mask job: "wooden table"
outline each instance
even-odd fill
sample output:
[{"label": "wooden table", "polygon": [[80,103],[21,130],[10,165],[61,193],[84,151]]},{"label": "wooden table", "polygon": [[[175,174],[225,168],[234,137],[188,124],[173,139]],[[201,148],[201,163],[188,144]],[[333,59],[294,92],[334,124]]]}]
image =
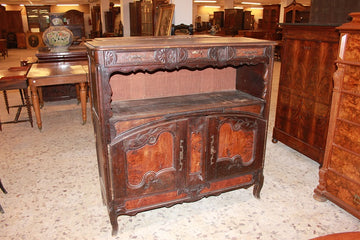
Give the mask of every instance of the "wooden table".
[{"label": "wooden table", "polygon": [[41,63],[33,64],[27,76],[29,81],[30,88],[32,92],[33,105],[37,122],[39,129],[42,129],[42,124],[40,112],[40,108],[38,92],[38,87],[44,86],[48,86],[64,84],[74,84],[78,83],[80,86],[80,99],[81,103],[83,124],[85,124],[86,120],[86,105],[87,81],[88,66],[86,61],[80,61],[78,62],[69,62],[47,63]]}]

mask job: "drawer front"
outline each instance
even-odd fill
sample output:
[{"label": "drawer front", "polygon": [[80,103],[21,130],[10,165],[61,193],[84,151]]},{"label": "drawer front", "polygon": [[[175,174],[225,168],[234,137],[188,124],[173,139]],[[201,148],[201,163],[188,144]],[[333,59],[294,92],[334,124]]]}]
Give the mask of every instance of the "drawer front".
[{"label": "drawer front", "polygon": [[356,182],[360,183],[360,156],[346,150],[340,147],[334,146],[333,145],[332,151],[332,155],[331,153],[329,164],[329,168],[336,172],[340,174],[348,177],[352,180]]},{"label": "drawer front", "polygon": [[356,183],[352,181],[350,181],[331,171],[327,171],[326,182],[326,191],[332,195],[346,204],[352,206],[356,211],[360,211],[360,187],[359,183]]},{"label": "drawer front", "polygon": [[265,121],[247,116],[225,116],[211,117],[208,118],[209,134],[207,138],[207,146],[206,165],[208,166],[207,179],[212,180],[225,178],[230,176],[241,175],[252,170],[256,171],[258,169],[262,167],[265,142]]}]

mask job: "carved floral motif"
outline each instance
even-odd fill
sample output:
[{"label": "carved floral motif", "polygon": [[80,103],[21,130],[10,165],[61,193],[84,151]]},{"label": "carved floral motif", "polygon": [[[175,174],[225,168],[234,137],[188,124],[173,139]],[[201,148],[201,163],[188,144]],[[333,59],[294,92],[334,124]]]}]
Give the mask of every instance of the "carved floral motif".
[{"label": "carved floral motif", "polygon": [[154,56],[155,60],[162,63],[166,65],[171,65],[179,63],[184,62],[187,60],[188,56],[186,49],[180,48],[162,48],[164,49],[159,49],[154,52]]}]

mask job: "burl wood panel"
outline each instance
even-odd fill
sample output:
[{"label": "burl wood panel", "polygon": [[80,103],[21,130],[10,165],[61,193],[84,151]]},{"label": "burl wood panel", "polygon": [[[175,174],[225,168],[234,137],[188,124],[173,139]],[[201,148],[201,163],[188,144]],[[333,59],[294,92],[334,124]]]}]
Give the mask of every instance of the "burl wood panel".
[{"label": "burl wood panel", "polygon": [[360,19],[360,13],[351,13],[352,21],[344,24],[338,28],[341,35],[338,59],[336,60],[337,70],[334,74],[334,87],[332,101],[330,121],[328,136],[325,152],[324,163],[319,172],[319,184],[315,190],[315,199],[325,200],[329,199],[356,217],[360,218],[360,117]]}]

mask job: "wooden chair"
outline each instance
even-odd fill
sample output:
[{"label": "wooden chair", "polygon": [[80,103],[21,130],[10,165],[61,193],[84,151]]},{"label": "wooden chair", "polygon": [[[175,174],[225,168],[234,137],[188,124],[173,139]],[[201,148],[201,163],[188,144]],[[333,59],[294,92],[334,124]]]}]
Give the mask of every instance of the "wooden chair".
[{"label": "wooden chair", "polygon": [[[26,75],[30,67],[14,67],[7,70],[0,70],[0,90],[5,91],[6,94],[6,90],[10,90],[19,89],[22,99],[22,104],[10,106],[7,102],[7,108],[17,108],[17,112],[14,120],[12,121],[3,122],[2,123],[0,119],[0,132],[2,129],[2,124],[14,123],[30,121],[31,127],[33,127],[33,123],[30,100],[28,93],[28,84],[27,80]],[[23,120],[19,120],[20,113],[23,107],[27,108],[28,118]],[[4,97],[8,100],[5,94]]]},{"label": "wooden chair", "polygon": [[[1,178],[0,181],[0,189],[1,189],[3,193],[7,194],[7,192],[3,185],[1,181]],[[0,212],[3,213],[4,213],[4,211],[0,203]]]}]

